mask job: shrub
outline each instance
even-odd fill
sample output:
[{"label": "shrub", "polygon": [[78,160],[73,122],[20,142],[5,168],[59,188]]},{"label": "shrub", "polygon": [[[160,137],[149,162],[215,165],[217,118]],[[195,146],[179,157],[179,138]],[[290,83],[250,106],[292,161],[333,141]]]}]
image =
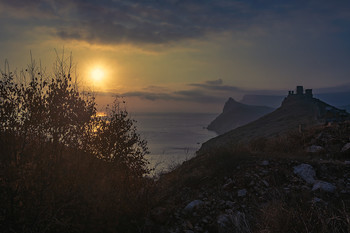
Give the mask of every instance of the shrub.
[{"label": "shrub", "polygon": [[150,172],[144,157],[148,152],[146,142],[142,140],[127,112],[116,100],[114,108],[108,109],[108,116],[103,118],[97,116],[96,107],[93,95],[80,92],[76,81],[71,74],[73,69],[71,58],[58,57],[53,75],[46,75],[35,63],[33,59],[27,69],[19,74],[10,72],[6,63],[5,70],[1,72],[0,91],[0,210],[0,232],[106,232],[120,230],[124,232],[136,230],[137,222],[147,209],[150,199],[152,182],[143,176]]}]

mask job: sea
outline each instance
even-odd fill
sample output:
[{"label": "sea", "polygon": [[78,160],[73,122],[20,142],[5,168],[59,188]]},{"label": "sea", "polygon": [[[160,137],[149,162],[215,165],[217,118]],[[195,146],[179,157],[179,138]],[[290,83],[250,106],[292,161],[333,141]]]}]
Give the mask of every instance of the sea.
[{"label": "sea", "polygon": [[200,148],[203,143],[218,135],[215,133],[206,129],[209,124],[219,114],[213,113],[132,113],[131,116],[136,122],[136,126],[141,138],[146,140],[150,153],[146,157],[150,163],[150,168],[154,169],[153,174],[159,174],[171,170],[185,161],[195,156],[195,152]]}]

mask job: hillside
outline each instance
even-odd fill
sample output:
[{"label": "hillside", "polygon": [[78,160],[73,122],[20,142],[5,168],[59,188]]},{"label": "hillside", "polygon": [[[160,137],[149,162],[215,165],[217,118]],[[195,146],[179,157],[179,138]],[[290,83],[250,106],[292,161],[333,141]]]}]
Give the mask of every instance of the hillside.
[{"label": "hillside", "polygon": [[310,89],[303,93],[299,87],[296,95],[292,90],[282,103],[281,107],[255,121],[212,139],[204,144],[196,156],[170,172],[162,175],[157,183],[154,206],[149,215],[147,228],[151,232],[213,232],[224,233],[298,232],[349,232],[350,228],[350,138],[350,127],[349,114],[313,97]]},{"label": "hillside", "polygon": [[260,95],[254,94],[256,95],[250,94],[246,95],[245,94],[240,102],[244,104],[250,105],[267,106],[274,108],[275,108],[279,107],[284,98],[283,96],[273,95]]},{"label": "hillside", "polygon": [[[155,198],[156,202],[149,216],[146,229],[150,232],[226,232],[231,233],[292,232],[349,232],[350,228],[350,160],[350,121],[326,126],[315,126],[301,133],[297,132],[273,138],[266,138],[225,150],[219,149],[196,157],[186,162],[171,172],[163,175],[158,182]],[[316,147],[317,151],[309,150]]]},{"label": "hillside", "polygon": [[[349,105],[350,103],[350,91],[346,90],[345,90],[341,92],[336,92],[335,90],[331,89],[318,89],[316,94],[314,96],[319,99],[332,105],[337,107]],[[246,96],[245,94],[240,102],[241,103],[250,105],[267,106],[275,108],[279,107],[284,98],[283,96],[275,95],[268,95],[260,94],[262,95],[254,94],[247,94]],[[330,92],[324,92],[326,91],[332,91]]]},{"label": "hillside", "polygon": [[346,110],[349,114],[350,112],[350,105],[344,105],[346,106],[341,106],[338,108]]},{"label": "hillside", "polygon": [[227,132],[238,127],[246,124],[257,119],[262,116],[273,111],[273,108],[262,106],[256,106],[243,104],[236,101],[232,98],[229,98],[227,102],[226,102],[224,106],[223,111],[220,115],[209,124],[208,129],[217,133],[222,134]]},{"label": "hillside", "polygon": [[257,120],[228,132],[204,143],[199,151],[199,154],[214,149],[229,147],[239,143],[246,142],[255,138],[270,137],[283,134],[290,131],[297,131],[312,126],[334,121],[342,120],[349,118],[349,114],[342,110],[336,108],[318,99],[302,94],[299,95],[295,94],[290,94],[283,100],[281,107]]},{"label": "hillside", "polygon": [[350,103],[350,91],[345,91],[343,92],[335,92],[325,93],[315,94],[315,97],[320,99],[334,106],[338,106],[349,105]]}]

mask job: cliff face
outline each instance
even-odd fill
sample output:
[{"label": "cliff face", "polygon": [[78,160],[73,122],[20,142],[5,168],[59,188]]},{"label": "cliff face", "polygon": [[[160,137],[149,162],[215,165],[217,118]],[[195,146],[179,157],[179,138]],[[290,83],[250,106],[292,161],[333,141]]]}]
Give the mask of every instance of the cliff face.
[{"label": "cliff face", "polygon": [[200,154],[209,150],[220,148],[227,148],[239,143],[247,142],[255,138],[266,137],[270,137],[284,134],[290,131],[297,131],[301,127],[304,129],[311,126],[349,119],[350,114],[342,110],[336,108],[316,98],[295,95],[291,95],[286,97],[279,108],[272,112],[250,123],[232,130],[224,134],[210,140],[203,144],[198,153]]},{"label": "cliff face", "polygon": [[215,120],[211,122],[207,128],[212,131],[217,132],[215,133],[221,134],[225,133],[240,126],[244,125],[257,119],[268,113],[272,112],[274,109],[269,107],[261,106],[256,106],[243,104],[236,101],[232,98],[229,99],[225,104],[222,112]]}]

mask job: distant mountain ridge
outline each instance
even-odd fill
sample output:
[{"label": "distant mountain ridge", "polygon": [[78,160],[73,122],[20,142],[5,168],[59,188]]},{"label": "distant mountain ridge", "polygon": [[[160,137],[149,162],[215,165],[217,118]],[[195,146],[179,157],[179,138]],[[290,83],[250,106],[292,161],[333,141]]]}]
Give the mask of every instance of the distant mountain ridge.
[{"label": "distant mountain ridge", "polygon": [[334,106],[341,106],[350,105],[350,91],[346,91],[348,92],[337,92],[325,93],[315,94],[315,98],[316,97]]},{"label": "distant mountain ridge", "polygon": [[230,147],[238,143],[247,142],[252,139],[263,137],[270,137],[284,134],[290,131],[297,131],[300,127],[304,128],[333,121],[342,121],[350,118],[350,114],[345,111],[332,106],[318,99],[312,97],[312,92],[307,94],[301,93],[295,94],[291,91],[288,96],[283,101],[281,107],[270,113],[252,122],[223,134],[204,143],[198,153],[200,154],[206,151],[214,149]]},{"label": "distant mountain ridge", "polygon": [[[279,107],[281,103],[285,97],[284,96],[276,95],[253,94],[246,94],[248,95],[244,95],[240,103],[251,105],[255,105],[272,107],[275,108]],[[325,92],[314,94],[315,97],[334,106],[339,107],[350,105],[350,91],[344,91],[340,92],[329,92],[325,93]]]},{"label": "distant mountain ridge", "polygon": [[219,116],[210,123],[207,129],[215,132],[219,134],[225,133],[233,129],[246,124],[257,119],[262,116],[273,111],[275,109],[268,107],[264,106],[260,106],[248,105],[235,101],[233,98],[229,98],[227,102],[226,102],[224,106],[223,111]]},{"label": "distant mountain ridge", "polygon": [[341,106],[338,108],[346,110],[349,114],[350,112],[350,103],[349,105]]},{"label": "distant mountain ridge", "polygon": [[270,107],[275,108],[279,107],[281,103],[285,97],[284,96],[270,95],[265,95],[251,94],[247,94],[249,95],[244,95],[241,101],[239,102],[241,103],[249,105],[267,106]]}]

